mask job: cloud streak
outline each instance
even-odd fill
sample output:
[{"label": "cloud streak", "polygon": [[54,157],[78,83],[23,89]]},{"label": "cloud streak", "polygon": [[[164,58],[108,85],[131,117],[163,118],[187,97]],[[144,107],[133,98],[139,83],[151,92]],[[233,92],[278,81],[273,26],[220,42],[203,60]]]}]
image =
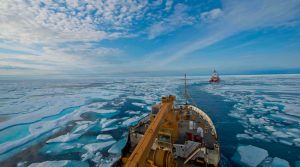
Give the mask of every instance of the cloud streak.
[{"label": "cloud streak", "polygon": [[179,28],[180,27],[187,25],[191,25],[194,24],[195,20],[195,18],[191,16],[188,15],[188,7],[185,5],[181,4],[177,4],[174,8],[174,12],[169,16],[163,20],[159,22],[154,24],[149,28],[148,37],[149,39],[153,39],[164,34],[166,34],[175,30]]},{"label": "cloud streak", "polygon": [[161,61],[160,66],[164,66],[173,62],[198,50],[203,49],[207,47],[217,43],[233,35],[246,31],[259,29],[267,27],[290,26],[293,21],[299,17],[300,11],[298,10],[300,7],[300,2],[296,0],[272,0],[274,1],[266,0],[239,1],[233,0],[224,0],[222,12],[218,8],[201,14],[205,16],[205,22],[210,22],[204,25],[202,24],[199,26],[206,31],[205,35],[197,40],[192,41],[186,45],[179,49],[179,51],[172,55]]}]

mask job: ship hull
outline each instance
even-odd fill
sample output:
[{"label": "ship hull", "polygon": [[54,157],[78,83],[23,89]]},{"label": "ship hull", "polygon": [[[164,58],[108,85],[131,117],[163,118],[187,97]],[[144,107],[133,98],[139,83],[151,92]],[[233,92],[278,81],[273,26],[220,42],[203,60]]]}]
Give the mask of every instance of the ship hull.
[{"label": "ship hull", "polygon": [[211,83],[215,83],[220,82],[220,79],[210,79],[209,82]]}]

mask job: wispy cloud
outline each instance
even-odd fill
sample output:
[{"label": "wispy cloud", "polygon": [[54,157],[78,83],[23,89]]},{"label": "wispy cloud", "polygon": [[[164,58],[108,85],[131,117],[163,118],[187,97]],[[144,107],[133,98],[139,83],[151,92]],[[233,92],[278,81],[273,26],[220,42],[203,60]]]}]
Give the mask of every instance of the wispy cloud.
[{"label": "wispy cloud", "polygon": [[177,4],[174,8],[174,12],[169,16],[161,21],[156,23],[152,25],[149,29],[148,35],[149,39],[153,39],[160,35],[168,33],[173,31],[182,26],[188,25],[192,25],[194,23],[195,19],[193,16],[191,16],[187,13],[189,8],[186,5],[182,4]]},{"label": "wispy cloud", "polygon": [[173,0],[166,0],[165,6],[165,10],[168,11],[172,8],[173,2]]},{"label": "wispy cloud", "polygon": [[[62,46],[53,45],[51,46],[44,46],[40,48],[40,51],[38,51],[27,49],[27,54],[22,53],[22,54],[14,52],[6,53],[0,53],[0,67],[2,67],[2,71],[6,69],[5,75],[9,69],[22,69],[37,70],[41,72],[61,73],[73,71],[86,71],[86,72],[95,70],[99,67],[108,67],[110,64],[105,61],[105,56],[118,56],[121,52],[119,49],[113,48],[98,47],[97,45],[90,43],[69,43]],[[20,50],[24,50],[21,46]],[[2,48],[6,48],[3,45]],[[16,50],[16,47],[13,48]]]},{"label": "wispy cloud", "polygon": [[223,11],[219,8],[215,8],[217,9],[213,9],[209,11],[201,13],[200,15],[201,19],[201,21],[205,22],[209,22],[213,21],[219,17],[221,16],[222,12]]},{"label": "wispy cloud", "polygon": [[239,33],[245,31],[251,30],[255,30],[267,27],[290,26],[296,24],[291,24],[299,17],[300,11],[298,10],[300,7],[300,1],[294,0],[288,0],[290,1],[282,0],[257,0],[247,1],[227,0],[223,0],[223,10],[216,9],[202,13],[200,16],[205,19],[208,23],[199,25],[206,33],[197,40],[194,40],[178,49],[178,51],[160,62],[162,66],[166,65],[192,53],[193,52],[207,47],[223,40],[231,36]]}]

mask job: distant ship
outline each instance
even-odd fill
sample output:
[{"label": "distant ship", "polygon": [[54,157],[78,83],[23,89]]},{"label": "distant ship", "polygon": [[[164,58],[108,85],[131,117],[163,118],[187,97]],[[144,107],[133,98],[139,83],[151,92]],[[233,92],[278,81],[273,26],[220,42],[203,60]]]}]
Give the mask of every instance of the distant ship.
[{"label": "distant ship", "polygon": [[211,83],[216,82],[220,82],[220,78],[218,74],[215,69],[214,69],[213,73],[209,81]]},{"label": "distant ship", "polygon": [[190,167],[196,166],[215,167],[220,166],[220,147],[216,130],[214,125],[209,116],[203,111],[194,105],[188,104],[188,99],[189,97],[187,92],[186,77],[185,78],[185,89],[184,93],[185,99],[185,104],[177,105],[174,104],[176,97],[171,95],[162,98],[160,103],[152,106],[152,112],[146,117],[139,121],[137,125],[129,128],[129,134],[126,145],[122,152],[122,156],[115,166],[136,167],[172,167],[181,166],[185,167],[192,166]]}]

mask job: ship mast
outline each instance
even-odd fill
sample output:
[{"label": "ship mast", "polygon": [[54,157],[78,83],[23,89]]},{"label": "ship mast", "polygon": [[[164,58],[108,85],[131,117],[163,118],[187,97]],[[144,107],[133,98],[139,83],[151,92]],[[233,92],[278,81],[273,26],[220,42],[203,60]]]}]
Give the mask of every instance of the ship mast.
[{"label": "ship mast", "polygon": [[189,97],[187,89],[187,82],[188,78],[187,80],[186,75],[185,73],[185,78],[183,79],[184,81],[184,94],[185,102],[186,106],[188,103],[188,99]]}]

